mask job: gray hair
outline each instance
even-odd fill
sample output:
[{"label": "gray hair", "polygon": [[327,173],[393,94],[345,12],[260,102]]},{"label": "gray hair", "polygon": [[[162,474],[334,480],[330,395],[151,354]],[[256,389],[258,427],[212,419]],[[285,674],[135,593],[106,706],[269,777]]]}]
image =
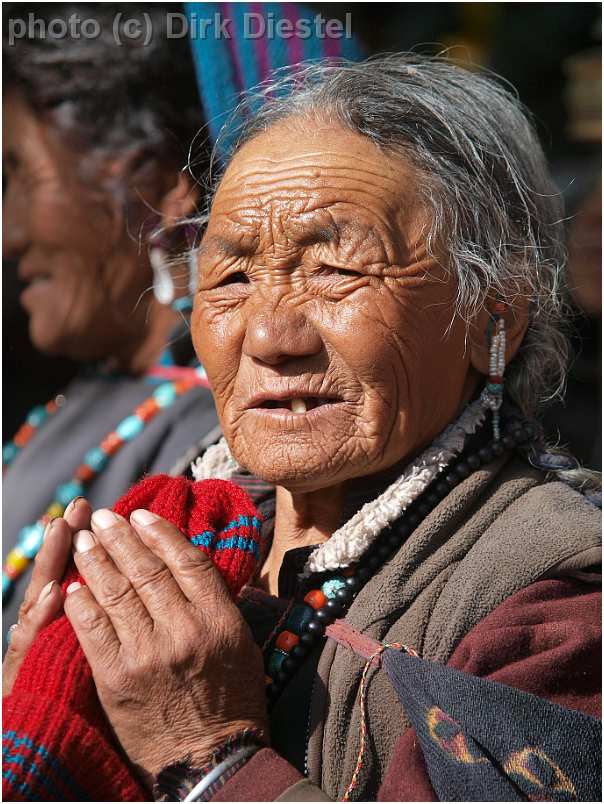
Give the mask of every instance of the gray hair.
[{"label": "gray hair", "polygon": [[[427,250],[436,260],[440,257],[458,285],[455,313],[469,322],[489,297],[498,297],[511,304],[520,296],[528,298],[529,326],[519,351],[506,370],[505,390],[527,416],[533,416],[540,404],[563,393],[570,350],[563,324],[568,311],[563,280],[566,256],[562,197],[550,178],[546,160],[527,111],[514,93],[489,74],[462,68],[445,59],[414,54],[392,54],[357,63],[342,60],[311,62],[276,72],[271,79],[247,94],[224,128],[214,150],[228,162],[244,144],[279,121],[294,116],[336,122],[367,138],[385,153],[401,157],[414,167],[421,180],[416,185],[431,219],[426,237]],[[567,471],[565,479],[580,487],[585,480],[581,470]]]},{"label": "gray hair", "polygon": [[533,413],[539,404],[563,391],[569,354],[568,341],[561,327],[565,307],[561,290],[565,258],[562,198],[552,183],[538,139],[517,97],[488,76],[459,67],[443,59],[404,54],[376,57],[360,63],[339,60],[315,62],[276,72],[273,79],[250,92],[224,127],[216,148],[231,159],[243,144],[278,121],[293,116],[312,116],[335,121],[362,135],[385,152],[409,160],[421,177],[417,187],[432,218],[425,242],[431,256],[446,255],[446,269],[456,277],[458,287],[456,313],[468,320],[482,307],[488,294],[511,302],[518,295],[529,296],[530,322],[521,349],[506,371],[506,389],[526,413]]}]

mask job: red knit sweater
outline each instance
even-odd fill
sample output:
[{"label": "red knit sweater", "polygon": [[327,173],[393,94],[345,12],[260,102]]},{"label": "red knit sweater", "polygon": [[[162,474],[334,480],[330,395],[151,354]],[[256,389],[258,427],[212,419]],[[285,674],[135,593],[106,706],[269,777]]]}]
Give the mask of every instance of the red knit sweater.
[{"label": "red knit sweater", "polygon": [[[149,799],[115,741],[98,699],[90,669],[68,619],[63,615],[40,633],[26,656],[10,695],[3,701],[3,796],[5,800],[137,801]],[[219,480],[196,482],[161,475],[142,480],[115,504],[114,510],[126,518],[137,508],[147,509],[170,521],[211,557],[235,596],[250,578],[259,560],[260,523],[259,516],[248,496],[234,484]],[[63,581],[63,592],[73,580],[83,581],[72,563]]]}]

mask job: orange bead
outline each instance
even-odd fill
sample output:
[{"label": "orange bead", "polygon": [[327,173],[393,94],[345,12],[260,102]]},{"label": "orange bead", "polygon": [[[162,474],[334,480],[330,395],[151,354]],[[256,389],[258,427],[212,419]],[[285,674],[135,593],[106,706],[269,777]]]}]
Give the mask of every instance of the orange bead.
[{"label": "orange bead", "polygon": [[175,391],[177,395],[183,394],[192,388],[194,384],[191,380],[181,380],[174,383]]},{"label": "orange bead", "polygon": [[46,410],[49,415],[51,415],[57,411],[58,407],[56,403],[55,400],[50,400],[46,405]]},{"label": "orange bead", "polygon": [[36,429],[30,424],[26,423],[20,427],[13,440],[16,446],[21,448],[25,446],[33,435]]},{"label": "orange bead", "polygon": [[499,315],[503,314],[506,310],[506,306],[507,307],[505,303],[500,301],[498,301],[494,303],[493,307],[493,311],[494,313]]},{"label": "orange bead", "polygon": [[99,447],[108,455],[112,455],[122,446],[124,442],[121,438],[117,433],[118,432],[113,431],[104,438]]},{"label": "orange bead", "polygon": [[22,571],[16,568],[15,568],[8,564],[6,564],[4,568],[4,573],[9,579],[13,581],[17,580],[20,576]]},{"label": "orange bead", "polygon": [[311,607],[315,609],[319,609],[323,607],[327,602],[327,598],[325,594],[320,590],[310,590],[304,598],[304,602],[311,606]]},{"label": "orange bead", "polygon": [[279,634],[275,642],[275,647],[284,652],[289,653],[292,649],[299,641],[299,636],[289,631],[285,630]]},{"label": "orange bead", "polygon": [[95,470],[85,464],[81,464],[77,469],[74,475],[76,479],[86,483],[90,482],[94,478],[96,474]]},{"label": "orange bead", "polygon": [[159,406],[154,398],[147,399],[136,408],[134,412],[142,421],[147,422],[160,410]]}]

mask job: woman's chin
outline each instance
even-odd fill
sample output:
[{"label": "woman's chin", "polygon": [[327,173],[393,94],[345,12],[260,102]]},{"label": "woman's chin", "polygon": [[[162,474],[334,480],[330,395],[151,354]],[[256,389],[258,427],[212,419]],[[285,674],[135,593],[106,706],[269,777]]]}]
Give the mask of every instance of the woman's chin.
[{"label": "woman's chin", "polygon": [[294,493],[310,492],[333,485],[348,479],[352,464],[343,457],[341,449],[334,447],[333,451],[327,450],[325,443],[321,449],[309,444],[282,443],[276,444],[255,442],[252,448],[242,450],[240,458],[234,449],[234,457],[253,475],[270,484],[283,487]]},{"label": "woman's chin", "polygon": [[30,339],[34,347],[39,351],[45,354],[55,356],[66,356],[63,333],[50,319],[50,316],[36,311],[31,314],[29,322],[29,333]]}]

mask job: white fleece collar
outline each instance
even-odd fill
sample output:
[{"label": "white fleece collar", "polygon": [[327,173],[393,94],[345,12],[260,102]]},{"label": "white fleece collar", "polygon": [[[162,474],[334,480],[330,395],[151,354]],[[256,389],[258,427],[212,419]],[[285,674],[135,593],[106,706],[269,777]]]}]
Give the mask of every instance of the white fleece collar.
[{"label": "white fleece collar", "polygon": [[[329,540],[314,550],[307,560],[305,570],[311,572],[342,569],[358,561],[372,543],[386,527],[396,521],[411,504],[428,486],[432,481],[463,449],[468,436],[476,431],[485,418],[486,410],[478,399],[466,407],[457,420],[446,428],[422,454],[416,458],[388,488],[374,500],[367,503],[341,527],[333,533]],[[195,480],[216,478],[229,480],[241,468],[232,457],[224,438],[217,444],[207,449],[205,453],[192,464],[191,469]]]}]

